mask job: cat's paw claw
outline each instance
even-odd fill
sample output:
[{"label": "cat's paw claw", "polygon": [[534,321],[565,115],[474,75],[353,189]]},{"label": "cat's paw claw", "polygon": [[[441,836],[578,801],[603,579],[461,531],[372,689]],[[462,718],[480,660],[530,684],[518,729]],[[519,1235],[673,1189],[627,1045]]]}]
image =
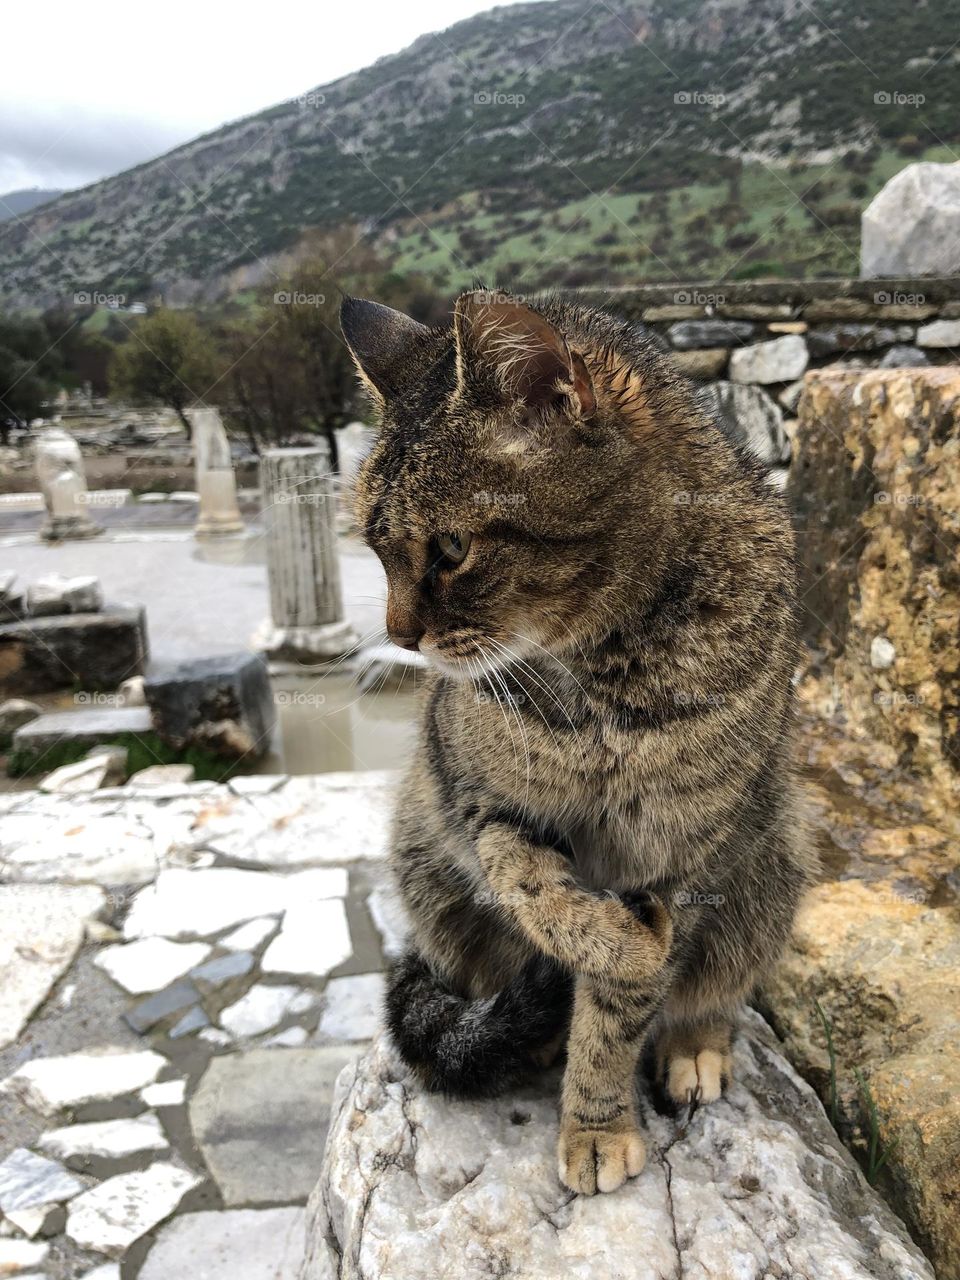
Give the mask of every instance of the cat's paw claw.
[{"label": "cat's paw claw", "polygon": [[639,1133],[634,1130],[619,1132],[584,1129],[572,1129],[561,1134],[558,1151],[559,1178],[572,1191],[586,1195],[617,1190],[628,1178],[634,1177],[642,1171],[646,1158],[645,1146]]}]

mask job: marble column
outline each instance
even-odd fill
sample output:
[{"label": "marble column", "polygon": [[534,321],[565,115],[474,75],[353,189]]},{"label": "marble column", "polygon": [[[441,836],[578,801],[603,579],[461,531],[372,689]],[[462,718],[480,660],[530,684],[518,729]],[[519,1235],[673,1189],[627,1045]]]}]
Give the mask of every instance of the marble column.
[{"label": "marble column", "polygon": [[309,447],[273,449],[263,453],[260,466],[272,619],[272,627],[261,638],[262,647],[276,660],[306,664],[319,663],[342,656],[356,645],[357,637],[344,615],[336,535],[336,499],[327,445]]},{"label": "marble column", "polygon": [[89,514],[89,497],[81,452],[75,438],[59,427],[42,431],[34,445],[35,466],[47,513],[47,519],[40,536],[49,541],[92,537],[102,532],[102,528],[94,523]]},{"label": "marble column", "polygon": [[218,409],[211,407],[188,410],[192,428],[196,475],[196,487],[199,499],[198,516],[194,531],[197,536],[215,536],[241,533],[245,529],[237,504],[236,484],[229,443]]}]

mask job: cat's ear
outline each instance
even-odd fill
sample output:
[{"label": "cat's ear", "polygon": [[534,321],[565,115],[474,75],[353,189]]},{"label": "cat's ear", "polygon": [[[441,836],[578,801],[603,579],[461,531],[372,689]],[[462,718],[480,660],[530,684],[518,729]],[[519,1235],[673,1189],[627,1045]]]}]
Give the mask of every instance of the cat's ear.
[{"label": "cat's ear", "polygon": [[455,305],[454,326],[457,349],[458,380],[464,388],[477,370],[493,374],[499,388],[506,398],[523,401],[533,410],[565,409],[581,420],[591,417],[596,407],[596,398],[591,378],[581,354],[571,350],[564,335],[535,309],[504,294],[476,291],[460,295]]},{"label": "cat's ear", "polygon": [[381,403],[397,393],[400,387],[400,376],[412,345],[429,332],[428,328],[403,313],[372,301],[348,297],[341,302],[340,313],[341,330],[360,374],[376,399]]}]

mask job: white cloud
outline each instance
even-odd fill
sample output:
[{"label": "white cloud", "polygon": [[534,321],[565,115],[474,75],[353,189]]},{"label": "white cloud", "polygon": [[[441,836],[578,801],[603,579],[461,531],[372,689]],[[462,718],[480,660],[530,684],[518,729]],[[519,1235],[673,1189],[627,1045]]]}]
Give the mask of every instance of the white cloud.
[{"label": "white cloud", "polygon": [[317,87],[400,49],[425,32],[437,31],[491,6],[483,0],[263,0],[163,0],[157,5],[130,4],[130,0],[98,0],[88,5],[72,0],[11,6],[3,15],[5,55],[0,96],[0,192],[31,186],[78,186],[140,162],[219,125]]}]

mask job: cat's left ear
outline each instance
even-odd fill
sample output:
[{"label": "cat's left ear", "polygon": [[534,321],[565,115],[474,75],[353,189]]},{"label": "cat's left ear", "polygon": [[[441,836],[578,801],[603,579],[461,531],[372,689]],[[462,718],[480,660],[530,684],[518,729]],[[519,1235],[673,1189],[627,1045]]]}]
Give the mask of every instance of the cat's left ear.
[{"label": "cat's left ear", "polygon": [[571,350],[564,335],[542,315],[531,307],[504,294],[476,291],[461,295],[455,304],[454,325],[457,349],[458,380],[462,389],[468,384],[477,369],[492,375],[505,398],[522,400],[534,411],[565,410],[583,421],[590,418],[596,410],[596,398],[591,378],[581,354]]},{"label": "cat's left ear", "polygon": [[403,313],[378,303],[363,299],[347,297],[341,302],[340,319],[342,332],[360,374],[377,401],[381,404],[399,391],[401,374],[408,361],[411,348],[429,332],[428,328]]}]

